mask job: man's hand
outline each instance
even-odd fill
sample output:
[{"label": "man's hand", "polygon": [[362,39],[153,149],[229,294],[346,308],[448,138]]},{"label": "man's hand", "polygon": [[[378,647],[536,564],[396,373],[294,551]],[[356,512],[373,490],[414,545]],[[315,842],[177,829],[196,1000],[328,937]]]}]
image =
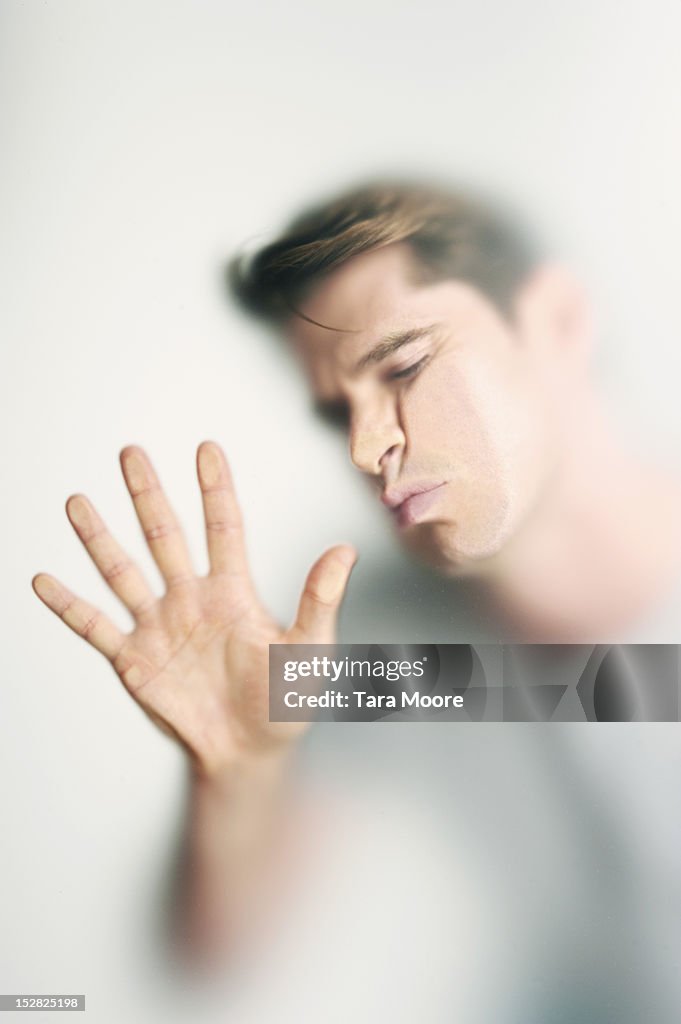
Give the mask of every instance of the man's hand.
[{"label": "man's hand", "polygon": [[136,446],[126,447],[120,455],[123,474],[152,555],[166,583],[166,593],[158,599],[140,571],[119,546],[88,499],[82,495],[71,495],[66,504],[67,516],[105,580],[130,611],[136,623],[131,633],[123,634],[103,613],[73,594],[55,578],[42,572],[31,583],[41,600],[110,661],[124,685],[153,721],[182,742],[199,772],[209,777],[268,751],[286,747],[305,725],[268,722],[268,644],[273,643],[333,643],[336,618],[356,555],[348,545],[329,549],[313,566],[307,578],[294,624],[284,631],[263,608],[255,592],[248,568],[241,517],[226,460],[218,444],[205,440],[197,450],[197,468],[204,509],[210,568],[206,577],[194,574],[182,532],[145,452]]}]

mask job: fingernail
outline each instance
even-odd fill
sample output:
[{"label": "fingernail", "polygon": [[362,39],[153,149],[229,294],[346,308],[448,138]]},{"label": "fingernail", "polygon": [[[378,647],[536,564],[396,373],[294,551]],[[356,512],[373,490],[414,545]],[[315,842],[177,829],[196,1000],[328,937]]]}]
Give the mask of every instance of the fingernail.
[{"label": "fingernail", "polygon": [[88,508],[86,502],[80,497],[70,498],[67,504],[67,513],[69,518],[76,527],[85,528],[88,518]]},{"label": "fingernail", "polygon": [[141,490],[145,487],[146,483],[145,467],[139,455],[134,451],[125,454],[123,461],[123,466],[127,482],[133,491]]},{"label": "fingernail", "polygon": [[322,577],[317,586],[317,594],[321,601],[328,602],[334,602],[342,592],[347,575],[347,566],[339,564],[338,560],[329,563]]},{"label": "fingernail", "polygon": [[33,586],[39,597],[47,601],[56,598],[59,592],[58,588],[49,576],[40,575],[33,580]]},{"label": "fingernail", "polygon": [[350,546],[348,546],[340,549],[337,553],[337,558],[348,568],[354,565],[358,556],[356,550]]},{"label": "fingernail", "polygon": [[219,456],[215,448],[211,445],[205,445],[200,449],[199,456],[199,467],[203,483],[209,487],[215,486],[220,482],[221,462]]}]

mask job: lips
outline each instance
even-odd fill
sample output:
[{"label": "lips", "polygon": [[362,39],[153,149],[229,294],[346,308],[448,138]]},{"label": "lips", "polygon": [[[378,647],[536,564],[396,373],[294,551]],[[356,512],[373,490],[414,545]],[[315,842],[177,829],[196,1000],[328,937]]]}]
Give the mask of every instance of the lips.
[{"label": "lips", "polygon": [[382,502],[390,508],[400,528],[403,528],[419,521],[422,517],[439,498],[441,490],[445,487],[446,481],[436,483],[425,483],[401,489],[384,492],[381,498]]}]

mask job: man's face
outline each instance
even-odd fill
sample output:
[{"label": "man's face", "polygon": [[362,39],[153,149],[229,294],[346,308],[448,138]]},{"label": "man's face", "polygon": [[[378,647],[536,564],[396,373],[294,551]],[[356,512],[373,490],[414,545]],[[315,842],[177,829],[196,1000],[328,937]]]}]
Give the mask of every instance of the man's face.
[{"label": "man's face", "polygon": [[540,500],[560,457],[560,412],[565,392],[564,368],[555,353],[558,348],[542,336],[542,318],[533,307],[531,293],[512,328],[478,289],[454,279],[425,285],[414,283],[412,256],[407,244],[396,243],[352,258],[320,282],[298,308],[320,327],[294,314],[286,329],[306,368],[319,408],[347,421],[352,462],[375,483],[407,548],[446,573],[461,573],[484,567],[519,529]]}]

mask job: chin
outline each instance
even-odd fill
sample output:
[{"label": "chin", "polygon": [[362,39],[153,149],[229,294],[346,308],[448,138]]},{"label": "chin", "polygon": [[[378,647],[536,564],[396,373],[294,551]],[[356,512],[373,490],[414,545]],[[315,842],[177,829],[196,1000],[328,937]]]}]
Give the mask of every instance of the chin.
[{"label": "chin", "polygon": [[416,524],[405,531],[402,539],[407,550],[418,559],[447,576],[472,576],[483,572],[487,563],[501,552],[509,538],[511,531],[499,527],[481,531],[479,523],[474,528],[466,529],[463,523],[438,521],[437,522]]}]

